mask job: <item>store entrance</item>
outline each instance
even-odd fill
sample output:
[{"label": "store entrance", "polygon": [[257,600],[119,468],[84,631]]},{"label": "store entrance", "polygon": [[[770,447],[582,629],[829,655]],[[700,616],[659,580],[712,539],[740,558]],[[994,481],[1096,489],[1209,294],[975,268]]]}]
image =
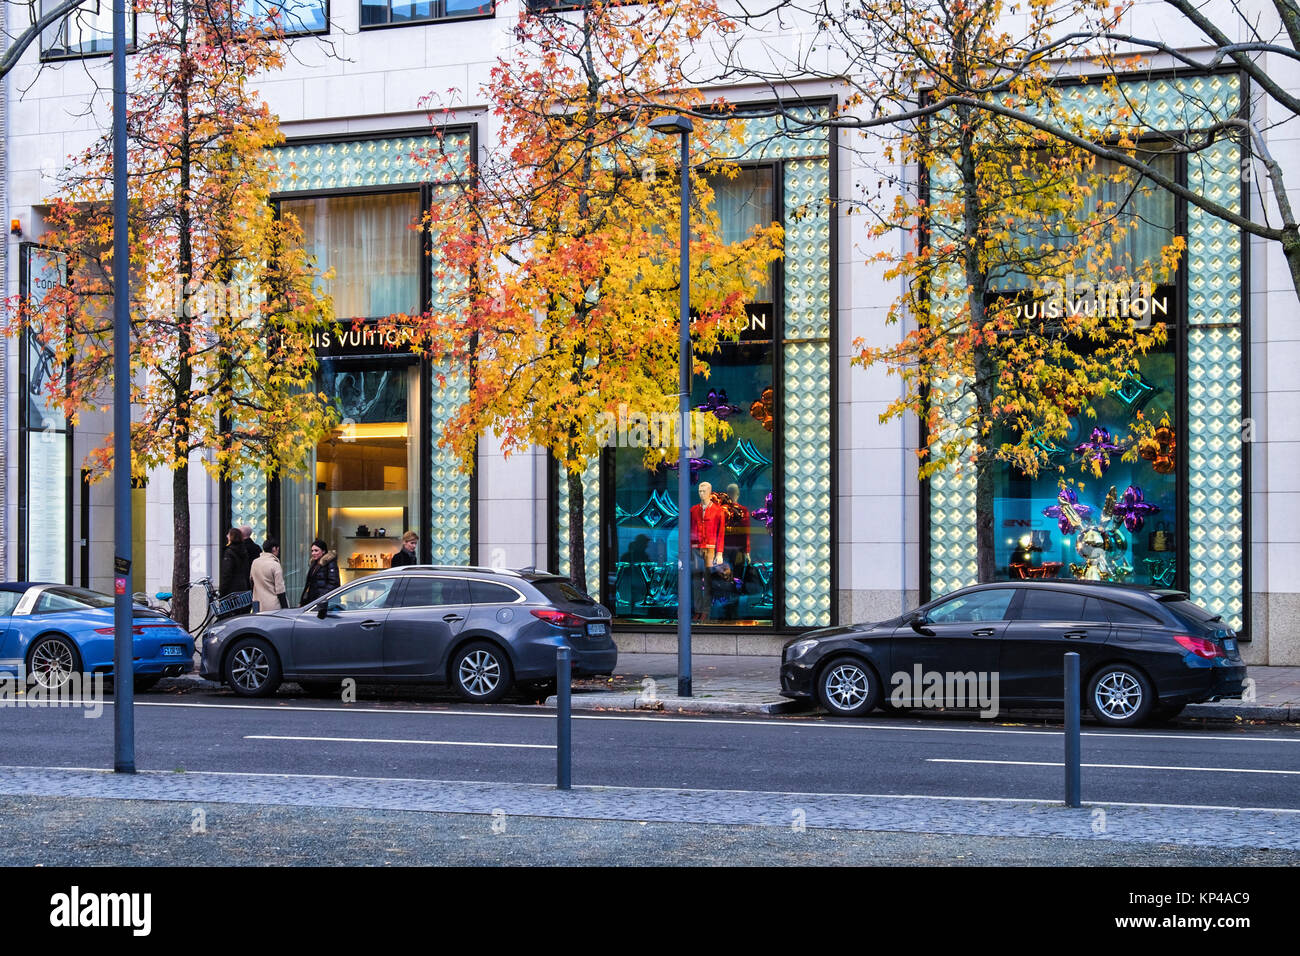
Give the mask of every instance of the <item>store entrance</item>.
[{"label": "store entrance", "polygon": [[284,527],[291,545],[282,549],[286,581],[292,595],[299,593],[305,579],[310,541],[319,536],[337,556],[341,583],[345,584],[389,566],[405,530],[416,530],[420,520],[418,501],[419,478],[418,363],[389,359],[321,359],[319,386],[337,402],[341,421],[317,446],[311,471],[284,489]]}]

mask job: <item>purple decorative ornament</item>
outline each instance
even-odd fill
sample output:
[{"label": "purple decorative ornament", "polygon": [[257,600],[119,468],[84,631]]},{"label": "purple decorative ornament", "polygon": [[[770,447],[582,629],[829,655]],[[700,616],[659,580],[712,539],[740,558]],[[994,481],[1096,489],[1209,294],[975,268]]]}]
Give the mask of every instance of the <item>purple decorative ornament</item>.
[{"label": "purple decorative ornament", "polygon": [[726,390],[717,391],[710,389],[707,399],[703,404],[696,406],[696,410],[705,413],[711,413],[720,419],[724,419],[741,410],[739,406],[728,403]]},{"label": "purple decorative ornament", "polygon": [[1079,518],[1078,527],[1091,515],[1093,509],[1089,506],[1079,504],[1076,493],[1070,489],[1062,489],[1058,495],[1058,504],[1043,509],[1042,515],[1058,519],[1058,526],[1062,534],[1068,534],[1077,529],[1076,524],[1072,517]]},{"label": "purple decorative ornament", "polygon": [[1117,451],[1122,451],[1122,446],[1114,442],[1108,429],[1101,427],[1093,428],[1088,440],[1075,446],[1075,454],[1083,454],[1085,461],[1091,464],[1094,475],[1101,477],[1111,465],[1110,454]]},{"label": "purple decorative ornament", "polygon": [[1137,533],[1142,529],[1146,517],[1159,513],[1161,508],[1145,501],[1142,489],[1136,486],[1129,486],[1113,509],[1113,513],[1123,520],[1124,527],[1131,533]]},{"label": "purple decorative ornament", "polygon": [[773,494],[770,491],[765,498],[765,504],[763,508],[754,510],[750,515],[757,520],[762,520],[770,533],[774,522]]},{"label": "purple decorative ornament", "polygon": [[[689,459],[690,479],[692,484],[696,483],[699,473],[714,466],[713,460],[693,457]],[[680,466],[680,462],[674,461],[669,463],[667,467],[674,470],[679,470]]]}]

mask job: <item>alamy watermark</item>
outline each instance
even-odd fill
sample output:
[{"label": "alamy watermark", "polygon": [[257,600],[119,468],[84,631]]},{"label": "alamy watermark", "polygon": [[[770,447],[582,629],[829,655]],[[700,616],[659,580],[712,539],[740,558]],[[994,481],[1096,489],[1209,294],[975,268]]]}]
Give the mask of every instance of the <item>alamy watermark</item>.
[{"label": "alamy watermark", "polygon": [[[598,414],[596,422],[596,441],[601,447],[652,448],[674,449],[680,447],[679,438],[681,432],[679,411],[655,411],[649,412],[633,409],[624,403],[618,406],[617,412],[605,411]],[[688,448],[691,455],[697,457],[703,453],[704,441],[693,433],[688,438]]]},{"label": "alamy watermark", "polygon": [[16,674],[8,673],[0,674],[0,707],[55,707],[84,708],[84,718],[97,718],[102,715],[104,707],[104,686],[105,678],[102,672],[92,674],[76,672],[69,674],[66,680],[56,687],[48,687],[36,682],[34,677],[27,675],[24,668],[20,665]]},{"label": "alamy watermark", "polygon": [[996,717],[999,712],[999,673],[981,671],[953,672],[924,671],[920,663],[914,665],[912,672],[900,671],[893,674],[890,681],[893,687],[890,697],[891,704],[898,707],[947,708],[978,708],[980,717]]}]

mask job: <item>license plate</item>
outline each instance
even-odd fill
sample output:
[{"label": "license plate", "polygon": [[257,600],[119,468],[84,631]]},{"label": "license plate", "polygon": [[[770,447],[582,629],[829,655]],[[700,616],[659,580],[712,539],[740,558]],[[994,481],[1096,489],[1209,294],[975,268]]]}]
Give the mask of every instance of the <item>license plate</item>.
[{"label": "license plate", "polygon": [[600,623],[598,624],[588,624],[587,629],[587,633],[589,637],[603,637],[608,635],[608,628],[606,624]]},{"label": "license plate", "polygon": [[185,655],[185,648],[181,646],[163,646],[161,649],[161,656],[168,656],[181,657]]},{"label": "license plate", "polygon": [[1224,643],[1225,650],[1233,654],[1237,649],[1237,645],[1235,640],[1225,640]]}]

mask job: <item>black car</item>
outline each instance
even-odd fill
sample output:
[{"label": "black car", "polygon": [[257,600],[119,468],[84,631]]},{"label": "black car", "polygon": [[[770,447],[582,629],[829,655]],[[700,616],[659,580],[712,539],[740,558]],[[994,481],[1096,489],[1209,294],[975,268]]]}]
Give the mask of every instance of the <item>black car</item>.
[{"label": "black car", "polygon": [[497,702],[517,685],[540,697],[554,686],[557,648],[569,646],[573,676],[610,675],[618,662],[609,611],[573,586],[567,578],[541,572],[468,567],[408,566],[372,574],[338,589],[305,607],[236,617],[219,623],[203,636],[201,673],[206,679],[225,682],[240,696],[259,697],[273,693],[283,681],[295,681],[310,693],[333,693],[345,678],[386,683],[451,684],[467,701]]},{"label": "black car", "polygon": [[809,632],[784,645],[781,670],[782,696],[816,700],[829,712],[843,716],[861,716],[878,707],[974,707],[990,717],[1001,707],[1063,705],[1065,652],[1079,653],[1086,705],[1102,724],[1123,727],[1176,716],[1187,704],[1241,696],[1246,675],[1233,630],[1178,591],[1095,582],[1061,581],[991,583],[967,588],[935,600],[910,613],[880,623],[828,628]]}]

